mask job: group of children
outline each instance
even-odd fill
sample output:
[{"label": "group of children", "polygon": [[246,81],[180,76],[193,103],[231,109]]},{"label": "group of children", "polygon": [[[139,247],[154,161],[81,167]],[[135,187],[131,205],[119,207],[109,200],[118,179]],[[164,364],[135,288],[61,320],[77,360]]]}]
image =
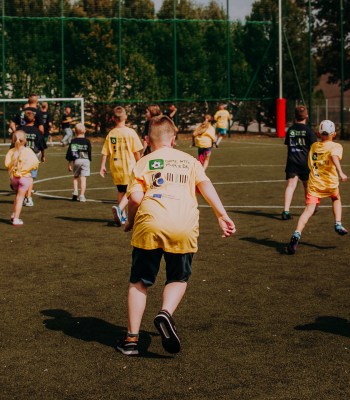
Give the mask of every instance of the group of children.
[{"label": "group of children", "polygon": [[320,123],[318,134],[320,138],[319,142],[313,131],[306,125],[308,117],[308,112],[306,106],[298,106],[295,110],[295,123],[289,128],[285,139],[285,143],[288,147],[288,153],[285,173],[286,171],[287,186],[285,192],[285,201],[284,210],[282,213],[282,220],[289,220],[293,218],[290,212],[290,207],[293,195],[299,179],[303,182],[305,192],[306,206],[298,221],[297,226],[287,246],[287,250],[289,254],[295,254],[301,237],[301,234],[310,218],[315,214],[322,198],[331,198],[335,223],[334,228],[336,233],[342,236],[348,233],[347,229],[342,225],[342,212],[341,199],[339,189],[339,179],[344,182],[348,179],[342,170],[340,162],[342,158],[343,150],[341,144],[332,141],[336,136],[336,131],[334,123],[329,120],[325,120]]},{"label": "group of children", "polygon": [[[141,323],[145,309],[148,290],[155,282],[163,256],[166,264],[166,283],[163,291],[161,309],[154,319],[154,324],[161,336],[163,348],[173,354],[180,352],[181,344],[173,316],[186,291],[188,281],[192,271],[192,259],[197,250],[197,241],[199,233],[199,216],[197,194],[201,194],[214,211],[224,238],[234,234],[236,230],[234,222],[230,219],[213,185],[205,173],[215,135],[209,116],[205,116],[205,121],[194,131],[194,138],[199,148],[199,161],[188,154],[173,148],[177,130],[173,121],[167,116],[160,113],[148,119],[148,128],[144,146],[134,130],[126,126],[127,115],[124,107],[116,107],[113,112],[114,127],[107,136],[103,145],[100,175],[104,178],[107,172],[106,163],[109,156],[109,169],[118,193],[118,206],[113,207],[114,219],[119,226],[123,224],[125,232],[132,231],[131,243],[133,247],[128,293],[128,331],[117,345],[117,349],[125,355],[139,355],[138,341]],[[282,220],[292,219],[289,209],[298,178],[304,182],[306,197],[306,207],[300,218],[287,248],[290,254],[294,254],[307,221],[315,212],[321,198],[332,197],[335,220],[335,231],[342,236],[347,233],[341,222],[341,203],[339,191],[339,180],[346,181],[347,177],[341,169],[342,145],[332,142],[336,134],[333,122],[326,120],[321,123],[319,133],[321,141],[317,141],[313,132],[306,127],[307,111],[305,107],[298,107],[295,112],[296,122],[288,131],[285,142],[288,146],[286,177],[288,181],[285,198],[285,209],[282,214]],[[7,153],[5,163],[10,172],[12,186],[16,194],[11,222],[15,225],[23,224],[19,218],[24,198],[32,180],[31,171],[37,168],[39,161],[33,150],[25,145],[30,142],[21,128],[13,134],[13,148]],[[90,175],[91,145],[86,137],[84,124],[76,124],[77,137],[70,142],[66,157],[69,163],[69,170],[74,172],[74,185],[73,200],[85,201],[86,177]],[[80,178],[81,191],[79,196],[77,183]],[[151,152],[145,154],[147,146]]]}]

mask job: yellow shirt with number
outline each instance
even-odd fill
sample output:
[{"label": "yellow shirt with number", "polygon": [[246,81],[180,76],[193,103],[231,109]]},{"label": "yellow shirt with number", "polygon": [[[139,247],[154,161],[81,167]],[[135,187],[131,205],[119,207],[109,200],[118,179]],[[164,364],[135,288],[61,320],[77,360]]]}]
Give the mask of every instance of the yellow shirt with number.
[{"label": "yellow shirt with number", "polygon": [[226,110],[220,110],[215,113],[214,118],[216,122],[216,127],[222,129],[228,129],[229,119],[230,121],[230,115],[228,111]]},{"label": "yellow shirt with number", "polygon": [[332,156],[336,156],[341,160],[343,151],[343,147],[338,143],[335,143],[329,140],[321,142],[315,142],[310,149],[308,161],[310,172],[308,183],[308,193],[318,198],[329,197],[338,193],[339,179],[336,168],[332,160]]},{"label": "yellow shirt with number", "polygon": [[108,134],[105,140],[102,150],[102,155],[109,156],[110,158],[110,170],[114,184],[117,185],[128,185],[130,181],[130,175],[136,163],[136,161],[133,153],[143,150],[143,146],[140,139],[134,129],[126,127],[112,129]]},{"label": "yellow shirt with number", "polygon": [[37,168],[39,164],[39,161],[36,155],[30,147],[24,147],[17,153],[15,148],[10,149],[6,155],[5,160],[5,165],[8,170],[11,177],[18,177],[16,178],[25,177],[31,177],[31,171]]},{"label": "yellow shirt with number", "polygon": [[203,148],[210,148],[213,146],[213,142],[215,142],[215,131],[214,127],[210,125],[205,132],[199,135],[195,136],[195,143],[196,147]]},{"label": "yellow shirt with number", "polygon": [[145,192],[144,197],[136,213],[131,244],[135,247],[149,250],[160,248],[167,252],[174,253],[192,253],[197,251],[197,240],[199,233],[199,218],[198,203],[196,193],[196,185],[203,181],[209,181],[202,166],[195,158],[184,152],[170,148],[163,148],[149,154],[138,161],[133,171],[131,183],[128,188],[128,197],[135,192]]}]

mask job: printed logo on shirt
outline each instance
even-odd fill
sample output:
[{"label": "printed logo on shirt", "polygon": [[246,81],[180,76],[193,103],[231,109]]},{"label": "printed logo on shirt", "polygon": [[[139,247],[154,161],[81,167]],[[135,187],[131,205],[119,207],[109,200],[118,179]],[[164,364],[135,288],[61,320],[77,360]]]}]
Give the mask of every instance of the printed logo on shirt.
[{"label": "printed logo on shirt", "polygon": [[154,160],[150,160],[149,163],[149,168],[150,170],[163,169],[164,167],[164,160],[162,159],[156,159]]},{"label": "printed logo on shirt", "polygon": [[112,144],[116,144],[117,142],[115,137],[110,137],[111,142]]},{"label": "printed logo on shirt", "polygon": [[152,187],[159,187],[163,185],[164,183],[164,179],[162,177],[160,172],[159,172],[152,176]]}]

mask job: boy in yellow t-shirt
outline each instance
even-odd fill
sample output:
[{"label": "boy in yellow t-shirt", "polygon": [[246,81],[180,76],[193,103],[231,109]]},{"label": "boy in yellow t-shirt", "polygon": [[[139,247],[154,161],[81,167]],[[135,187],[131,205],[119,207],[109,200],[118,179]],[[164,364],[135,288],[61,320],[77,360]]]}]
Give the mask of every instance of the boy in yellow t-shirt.
[{"label": "boy in yellow t-shirt", "polygon": [[118,206],[113,206],[112,209],[114,216],[114,220],[118,226],[125,224],[126,218],[126,214],[125,209],[127,205],[127,199],[125,196],[130,179],[131,172],[136,163],[140,158],[140,152],[144,149],[140,139],[134,130],[126,126],[127,114],[123,107],[118,106],[114,108],[113,119],[115,123],[115,128],[110,131],[106,137],[102,151],[102,157],[100,171],[100,176],[105,177],[106,173],[106,165],[107,157],[110,157],[110,170],[113,181],[117,188],[118,194],[117,193]]},{"label": "boy in yellow t-shirt", "polygon": [[166,285],[163,292],[162,308],[153,321],[161,335],[163,347],[167,352],[176,353],[180,351],[180,342],[172,316],[185,293],[188,280],[191,274],[192,257],[197,250],[197,239],[199,232],[199,214],[196,193],[197,188],[215,212],[224,237],[231,236],[236,230],[233,222],[228,216],[212,184],[198,161],[188,154],[173,148],[176,131],[174,123],[166,116],[161,115],[151,119],[150,124],[149,142],[152,152],[139,160],[134,169],[127,194],[129,201],[129,215],[125,227],[125,232],[133,229],[132,242],[133,248],[131,273],[128,294],[128,334],[117,346],[118,350],[127,355],[138,355],[138,338],[141,322],[146,305],[147,289],[154,284],[159,270],[161,258],[164,254],[166,265]]},{"label": "boy in yellow t-shirt", "polygon": [[217,140],[215,144],[217,148],[225,135],[226,137],[227,131],[228,131],[231,117],[229,113],[225,108],[225,104],[220,104],[218,110],[215,114],[214,117],[215,122],[216,120],[216,128]]},{"label": "boy in yellow t-shirt", "polygon": [[336,135],[335,126],[333,122],[328,120],[323,120],[320,125],[319,130],[321,137],[321,142],[316,142],[311,145],[308,159],[308,163],[310,171],[306,201],[306,207],[299,219],[296,230],[292,236],[287,248],[289,254],[295,254],[302,232],[308,221],[315,212],[316,208],[320,203],[320,198],[330,197],[332,201],[334,217],[335,217],[335,231],[340,235],[344,235],[349,232],[343,227],[341,220],[342,212],[341,199],[339,191],[339,180],[346,181],[347,177],[343,172],[340,163],[342,157],[343,149],[341,144],[332,142]]}]

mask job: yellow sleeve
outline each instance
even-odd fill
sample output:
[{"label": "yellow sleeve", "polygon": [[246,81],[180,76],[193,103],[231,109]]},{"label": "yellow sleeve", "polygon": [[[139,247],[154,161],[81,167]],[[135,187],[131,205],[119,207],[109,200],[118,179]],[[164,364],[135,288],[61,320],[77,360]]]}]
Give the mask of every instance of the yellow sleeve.
[{"label": "yellow sleeve", "polygon": [[12,163],[12,157],[13,151],[11,150],[9,150],[6,155],[5,160],[5,167],[9,169],[10,167],[11,169]]},{"label": "yellow sleeve", "polygon": [[126,195],[128,199],[132,193],[137,192],[141,192],[145,193],[146,191],[146,183],[142,177],[136,177],[135,174],[135,168],[132,173],[130,178],[130,182],[128,185],[128,186]]},{"label": "yellow sleeve", "polygon": [[133,153],[143,150],[143,146],[139,137],[135,131],[134,130],[133,143]]},{"label": "yellow sleeve", "polygon": [[331,150],[331,156],[337,156],[339,159],[340,160],[342,159],[343,149],[341,145],[337,143],[335,143],[335,145]]}]

